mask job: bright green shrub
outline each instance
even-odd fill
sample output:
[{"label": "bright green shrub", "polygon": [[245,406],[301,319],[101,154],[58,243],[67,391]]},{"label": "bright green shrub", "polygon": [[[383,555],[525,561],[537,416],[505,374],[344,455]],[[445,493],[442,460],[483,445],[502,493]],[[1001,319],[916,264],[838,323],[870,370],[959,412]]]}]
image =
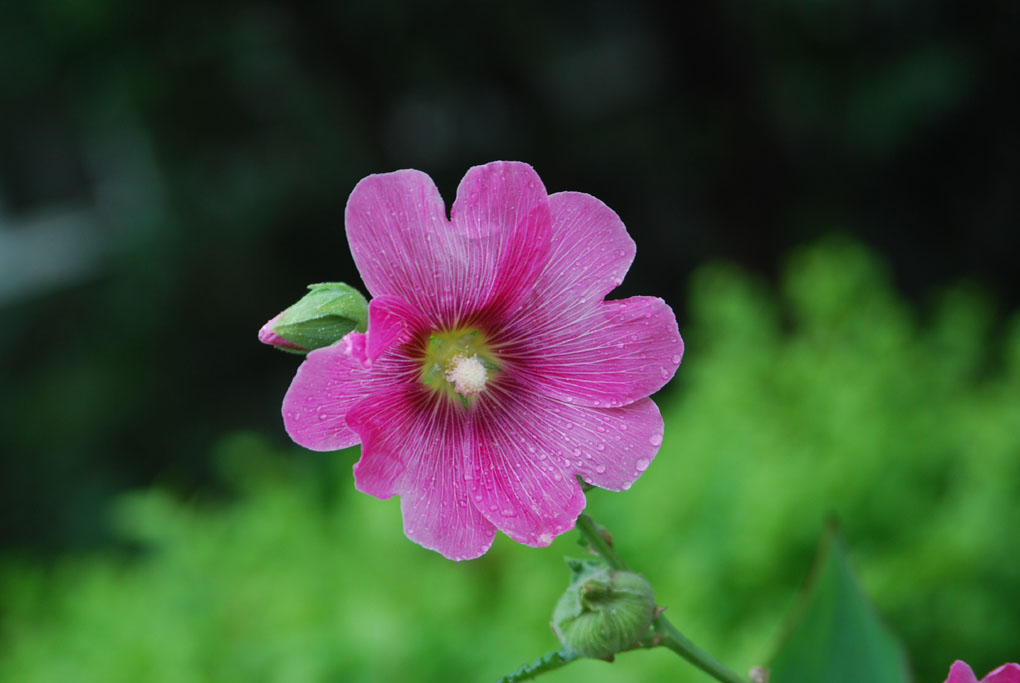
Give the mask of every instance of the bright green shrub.
[{"label": "bright green shrub", "polygon": [[[982,298],[963,288],[947,294],[932,316],[920,316],[894,295],[882,267],[859,246],[833,241],[797,253],[790,262],[779,295],[729,267],[708,267],[694,277],[685,361],[665,406],[666,442],[647,474],[627,494],[590,493],[589,511],[611,530],[629,564],[646,575],[677,627],[738,671],[766,660],[807,569],[826,517],[839,518],[865,586],[888,621],[907,642],[919,681],[941,681],[954,657],[965,658],[982,672],[1019,655],[1020,639],[1020,462],[1020,322],[1002,326]],[[121,500],[113,515],[134,553],[65,559],[50,567],[7,559],[0,586],[0,680],[15,682],[327,681],[490,680],[557,645],[546,624],[567,580],[560,556],[579,551],[570,534],[547,550],[529,549],[500,538],[488,556],[457,565],[404,539],[396,500],[381,502],[354,492],[349,471],[356,452],[322,455],[276,446],[285,440],[275,427],[267,435],[239,434],[225,438],[215,457],[238,494],[231,502],[180,501],[154,489]],[[548,681],[707,680],[667,651],[624,654],[613,664],[580,661],[543,678]]]}]

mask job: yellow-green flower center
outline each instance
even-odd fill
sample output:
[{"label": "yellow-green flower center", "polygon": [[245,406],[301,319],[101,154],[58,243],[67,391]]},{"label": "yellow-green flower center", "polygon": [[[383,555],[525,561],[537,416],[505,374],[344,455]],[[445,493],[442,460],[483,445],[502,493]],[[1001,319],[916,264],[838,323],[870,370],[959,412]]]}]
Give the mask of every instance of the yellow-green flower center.
[{"label": "yellow-green flower center", "polygon": [[422,361],[421,382],[439,392],[467,404],[471,398],[483,392],[486,386],[499,373],[499,365],[485,335],[479,329],[461,329],[434,331],[428,341]]}]

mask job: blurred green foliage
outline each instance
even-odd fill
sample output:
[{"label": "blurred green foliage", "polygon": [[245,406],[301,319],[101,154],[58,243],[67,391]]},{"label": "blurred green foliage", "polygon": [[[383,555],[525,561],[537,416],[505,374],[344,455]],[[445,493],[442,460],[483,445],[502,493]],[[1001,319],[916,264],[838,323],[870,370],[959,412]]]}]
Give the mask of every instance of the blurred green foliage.
[{"label": "blurred green foliage", "polygon": [[[895,295],[883,266],[856,244],[834,240],[795,253],[777,294],[730,266],[703,268],[694,279],[686,359],[664,404],[666,439],[655,463],[627,494],[591,491],[588,510],[614,533],[618,550],[655,586],[657,600],[682,631],[739,672],[768,659],[807,570],[827,517],[839,517],[861,582],[892,629],[905,640],[918,681],[940,681],[955,657],[985,671],[1015,656],[1020,625],[1020,505],[1020,319],[1001,325],[986,301],[965,287],[948,292],[930,316],[920,316]],[[558,539],[550,550],[533,550],[499,537],[492,551],[479,560],[456,565],[404,539],[396,500],[381,502],[354,492],[349,469],[356,451],[321,456],[284,446],[279,430],[223,437],[212,456],[237,493],[231,501],[181,500],[155,488],[120,499],[112,518],[132,551],[61,559],[49,566],[8,557],[0,574],[0,680],[21,683],[41,681],[288,681],[490,680],[557,646],[547,626],[552,608],[567,581],[560,556],[580,552],[572,533]],[[580,661],[542,678],[547,681],[703,681],[702,675],[667,651],[620,655],[615,663]]]}]

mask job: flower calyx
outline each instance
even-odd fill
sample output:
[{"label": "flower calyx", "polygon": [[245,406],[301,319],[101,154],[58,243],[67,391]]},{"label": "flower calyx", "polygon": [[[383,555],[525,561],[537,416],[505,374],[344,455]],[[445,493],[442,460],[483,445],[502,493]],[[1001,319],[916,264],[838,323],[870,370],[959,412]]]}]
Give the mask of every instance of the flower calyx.
[{"label": "flower calyx", "polygon": [[266,323],[259,332],[259,340],[285,351],[303,354],[315,349],[332,345],[352,331],[364,332],[367,328],[368,314],[368,302],[360,292],[344,283],[320,283],[308,285],[309,292],[294,304]]},{"label": "flower calyx", "polygon": [[557,637],[566,648],[581,656],[604,659],[611,658],[614,654],[629,649],[647,633],[656,614],[653,591],[647,581],[638,574],[628,571],[611,569],[597,560],[566,559],[572,574],[572,583],[558,601],[553,614],[552,627]]}]

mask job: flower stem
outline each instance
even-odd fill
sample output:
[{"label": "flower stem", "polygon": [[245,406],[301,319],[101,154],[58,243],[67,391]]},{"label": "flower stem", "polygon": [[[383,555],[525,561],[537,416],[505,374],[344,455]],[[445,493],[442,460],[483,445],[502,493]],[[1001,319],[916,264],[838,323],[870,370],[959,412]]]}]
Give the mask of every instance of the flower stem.
[{"label": "flower stem", "polygon": [[627,570],[627,566],[616,552],[606,530],[598,525],[588,514],[583,513],[577,518],[576,528],[591,547],[606,563],[612,570]]},{"label": "flower stem", "polygon": [[[703,651],[681,633],[670,621],[660,614],[653,622],[656,644],[667,647],[715,679],[724,683],[747,683],[747,679],[741,677]],[[596,553],[614,570],[627,570],[626,566],[612,545],[608,532],[601,528],[588,514],[581,514],[578,518],[576,526],[578,531]]]},{"label": "flower stem", "polygon": [[574,660],[578,656],[565,650],[558,650],[549,653],[529,664],[522,665],[519,669],[498,679],[497,683],[515,683],[532,679],[540,674],[556,669]]},{"label": "flower stem", "polygon": [[717,680],[726,683],[747,683],[747,680],[730,670],[713,657],[703,651],[681,633],[668,619],[661,615],[652,622],[656,635],[660,637],[660,644],[672,650],[692,664]]}]

